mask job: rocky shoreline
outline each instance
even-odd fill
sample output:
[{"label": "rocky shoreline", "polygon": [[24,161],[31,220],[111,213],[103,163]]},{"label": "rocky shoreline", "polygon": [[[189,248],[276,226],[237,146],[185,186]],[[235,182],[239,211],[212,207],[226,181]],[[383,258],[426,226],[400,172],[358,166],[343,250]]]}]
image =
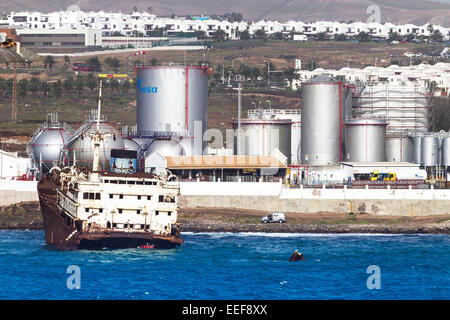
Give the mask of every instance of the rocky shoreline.
[{"label": "rocky shoreline", "polygon": [[39,202],[25,202],[7,206],[0,206],[0,230],[39,230],[43,228],[42,216],[40,210],[39,206]]},{"label": "rocky shoreline", "polygon": [[[387,217],[368,215],[341,215],[320,212],[315,214],[286,213],[287,223],[261,224],[260,217],[266,213],[246,210],[215,208],[194,208],[180,210],[179,221],[183,232],[234,232],[293,233],[369,233],[392,234],[450,234],[450,215],[408,218],[402,217]],[[0,230],[38,230],[43,229],[42,218],[38,202],[25,202],[23,203],[0,207]]]},{"label": "rocky shoreline", "polygon": [[369,233],[392,234],[450,234],[450,224],[432,224],[420,226],[421,225],[394,225],[380,224],[382,225],[370,224],[361,225],[357,224],[300,224],[296,223],[270,224],[241,224],[224,222],[200,223],[193,221],[180,221],[182,232],[192,232],[196,233],[203,232],[230,232],[234,233],[243,232],[282,233],[331,233],[335,234],[348,233]]}]

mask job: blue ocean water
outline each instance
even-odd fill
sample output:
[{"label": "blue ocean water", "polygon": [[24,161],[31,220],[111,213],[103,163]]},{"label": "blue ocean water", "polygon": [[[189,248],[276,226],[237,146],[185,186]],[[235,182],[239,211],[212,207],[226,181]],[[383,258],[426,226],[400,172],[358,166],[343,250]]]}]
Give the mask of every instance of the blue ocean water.
[{"label": "blue ocean water", "polygon": [[[183,234],[185,242],[180,248],[168,250],[140,249],[62,252],[53,250],[45,245],[43,231],[0,231],[0,299],[270,299],[449,299],[450,235],[415,235],[299,234],[217,233]],[[80,289],[67,289],[67,267],[74,264],[80,268]],[[367,286],[367,268],[372,265],[379,266],[381,288],[369,290]],[[303,253],[307,261],[288,262],[289,257],[296,248]]]}]

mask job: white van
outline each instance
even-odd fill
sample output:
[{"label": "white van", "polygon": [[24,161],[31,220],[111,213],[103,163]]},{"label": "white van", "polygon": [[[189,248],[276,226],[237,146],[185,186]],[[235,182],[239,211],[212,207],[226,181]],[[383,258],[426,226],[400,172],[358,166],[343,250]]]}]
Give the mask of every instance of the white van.
[{"label": "white van", "polygon": [[261,218],[261,222],[264,223],[284,223],[286,222],[285,215],[284,213],[270,213],[265,216]]}]

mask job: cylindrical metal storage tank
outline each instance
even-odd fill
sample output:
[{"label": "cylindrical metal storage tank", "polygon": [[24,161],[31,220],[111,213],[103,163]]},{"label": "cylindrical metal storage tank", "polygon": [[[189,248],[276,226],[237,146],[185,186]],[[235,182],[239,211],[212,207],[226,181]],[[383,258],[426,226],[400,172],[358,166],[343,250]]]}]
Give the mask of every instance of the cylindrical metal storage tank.
[{"label": "cylindrical metal storage tank", "polygon": [[48,172],[53,166],[53,165],[58,163],[60,153],[66,142],[70,139],[72,132],[64,125],[58,122],[55,123],[47,122],[35,132],[29,144],[35,161],[38,166],[42,160],[42,172]]},{"label": "cylindrical metal storage tank", "polygon": [[439,139],[436,135],[432,133],[428,133],[422,137],[421,146],[421,165],[426,167],[433,166],[437,166],[439,163]]},{"label": "cylindrical metal storage tank", "polygon": [[421,133],[417,133],[412,136],[411,137],[412,142],[413,146],[413,158],[412,162],[420,165],[421,163],[421,145],[423,134]]},{"label": "cylindrical metal storage tank", "polygon": [[435,133],[435,135],[438,139],[438,164],[439,166],[442,165],[443,151],[443,140],[447,135],[447,134],[444,130],[440,130],[442,131]]},{"label": "cylindrical metal storage tank", "polygon": [[[87,134],[97,132],[97,122],[93,120],[87,122],[81,127],[77,131],[76,135],[67,143],[65,150],[65,159],[61,160],[68,160],[69,164],[75,163],[79,166],[92,168],[93,153],[94,147],[94,142]],[[100,144],[100,165],[103,170],[108,170],[110,167],[110,158],[112,149],[117,149],[122,150],[125,148],[123,140],[121,136],[113,124],[107,122],[101,121],[98,129],[100,133],[111,134],[111,136],[106,136]]]},{"label": "cylindrical metal storage tank", "polygon": [[345,140],[344,123],[345,110],[344,109],[348,87],[332,78],[327,76],[319,76],[302,85],[302,117],[301,140],[301,159],[302,163],[313,165],[324,165],[335,164],[343,159],[344,145]]},{"label": "cylindrical metal storage tank", "polygon": [[450,166],[450,136],[447,135],[443,137],[442,142],[442,166],[446,166],[446,167]]},{"label": "cylindrical metal storage tank", "polygon": [[294,164],[300,164],[301,162],[301,151],[300,153],[301,147],[301,116],[299,116],[300,119],[291,125],[291,163]]},{"label": "cylindrical metal storage tank", "polygon": [[387,123],[385,120],[377,119],[351,119],[346,121],[346,142],[345,147],[346,157],[345,161],[356,162],[381,162],[386,160],[386,129]]},{"label": "cylindrical metal storage tank", "polygon": [[391,162],[412,162],[413,158],[413,146],[412,141],[409,137],[401,135],[388,135],[386,138],[386,161]]},{"label": "cylindrical metal storage tank", "polygon": [[291,163],[296,165],[300,163],[300,159],[298,151],[300,147],[301,135],[301,109],[248,109],[248,119],[286,119],[291,120]]},{"label": "cylindrical metal storage tank", "polygon": [[237,141],[237,133],[238,123],[236,119],[233,119],[232,124],[235,131],[234,153],[237,155],[262,156],[269,156],[274,149],[278,149],[287,159],[287,163],[290,163],[291,159],[291,120],[287,119],[241,119],[241,128],[242,132],[241,136],[241,142]]},{"label": "cylindrical metal storage tank", "polygon": [[201,132],[203,133],[207,128],[208,86],[208,79],[209,67],[191,66],[156,66],[154,67],[141,67],[137,69],[137,132],[143,135],[150,134],[153,132],[175,132],[182,136],[194,136],[194,122],[199,121],[202,127]]}]

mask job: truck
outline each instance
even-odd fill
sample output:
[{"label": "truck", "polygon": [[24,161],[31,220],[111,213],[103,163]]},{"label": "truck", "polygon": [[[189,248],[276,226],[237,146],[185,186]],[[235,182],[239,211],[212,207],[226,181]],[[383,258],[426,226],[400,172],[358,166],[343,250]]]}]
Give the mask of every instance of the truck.
[{"label": "truck", "polygon": [[270,213],[265,216],[261,218],[261,222],[264,223],[284,223],[286,222],[285,215],[284,213],[276,212],[272,213]]},{"label": "truck", "polygon": [[371,173],[369,180],[374,181],[387,181],[410,180],[421,180],[425,181],[428,177],[426,170],[418,168],[404,168],[402,169],[395,170],[395,172],[391,171],[376,170]]},{"label": "truck", "polygon": [[6,33],[0,33],[0,47],[3,48],[9,48],[14,46],[17,44],[10,38],[8,38]]},{"label": "truck", "polygon": [[397,181],[396,173],[381,173],[377,171],[374,171],[370,176],[370,180],[373,181]]}]

